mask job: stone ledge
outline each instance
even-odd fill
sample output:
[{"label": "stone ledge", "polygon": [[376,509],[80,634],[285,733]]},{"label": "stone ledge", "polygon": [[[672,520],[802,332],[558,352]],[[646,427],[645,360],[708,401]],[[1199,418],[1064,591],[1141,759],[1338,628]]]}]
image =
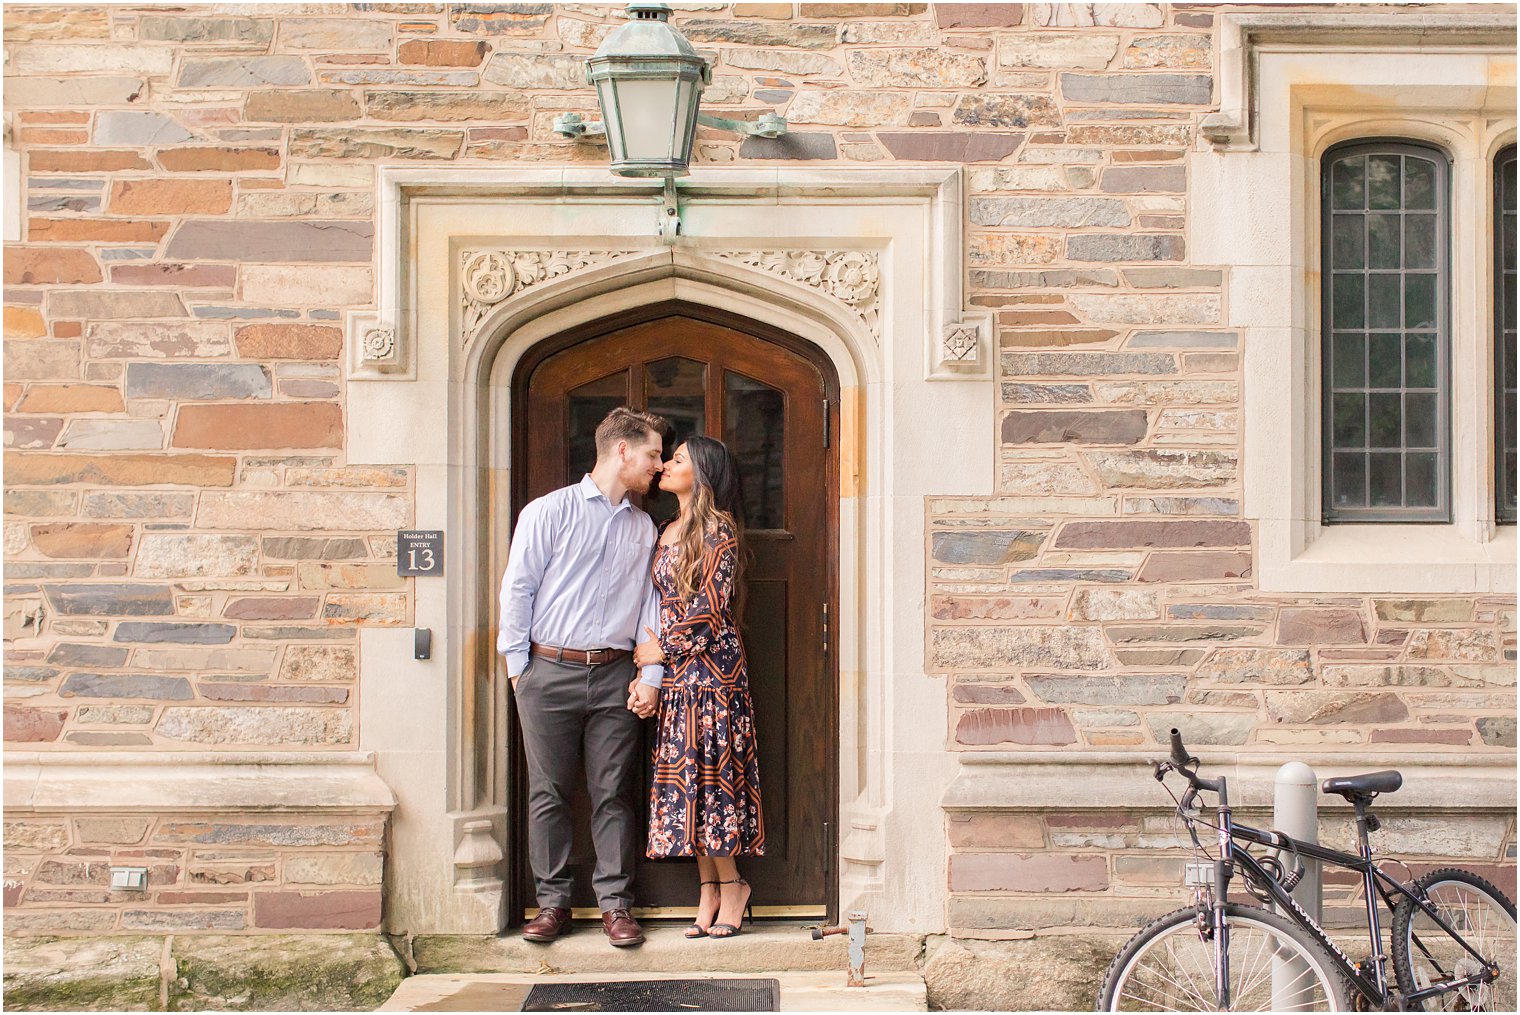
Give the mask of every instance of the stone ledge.
[{"label": "stone ledge", "polygon": [[[1247,808],[1271,807],[1276,770],[1287,761],[1302,761],[1314,769],[1318,779],[1395,767],[1404,774],[1404,786],[1397,792],[1378,799],[1380,812],[1482,810],[1513,811],[1516,805],[1515,755],[1474,756],[1471,752],[1414,752],[1360,749],[1354,754],[1320,752],[1270,753],[1229,752],[1203,749],[1192,751],[1202,758],[1202,773],[1207,777],[1227,776],[1231,784],[1231,804]],[[1149,761],[1165,756],[1160,747],[1144,752],[1041,751],[1024,754],[967,752],[959,755],[960,769],[939,803],[945,811],[1130,809],[1169,810],[1172,804],[1150,776]],[[1321,810],[1346,811],[1350,807],[1339,797],[1319,795]]]},{"label": "stone ledge", "polygon": [[[597,923],[582,921],[573,933],[549,945],[531,944],[512,932],[502,936],[424,935],[412,939],[412,950],[418,973],[537,973],[547,964],[564,973],[601,972],[745,972],[761,970],[846,970],[848,944],[844,934],[814,942],[807,926],[766,924],[745,931],[743,943],[737,949],[709,941],[686,941],[682,936],[683,924],[646,924],[646,944],[628,950],[610,948]],[[866,941],[867,970],[916,970],[923,942],[918,935],[871,934]]]},{"label": "stone ledge", "polygon": [[5,938],[5,1007],[12,1010],[85,1011],[159,1010],[336,1011],[374,1010],[393,993],[405,975],[405,966],[381,936],[361,935],[192,936],[152,936],[81,939]]},{"label": "stone ledge", "polygon": [[4,776],[4,807],[8,817],[39,814],[75,814],[83,812],[142,813],[251,812],[255,813],[390,812],[396,805],[396,797],[375,771],[374,754],[366,752],[323,753],[307,752],[167,752],[151,754],[144,752],[7,752]]}]

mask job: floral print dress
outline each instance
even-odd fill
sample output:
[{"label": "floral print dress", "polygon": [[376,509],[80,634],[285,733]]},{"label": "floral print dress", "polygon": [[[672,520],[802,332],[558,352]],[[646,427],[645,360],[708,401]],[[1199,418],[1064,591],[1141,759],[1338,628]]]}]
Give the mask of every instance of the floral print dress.
[{"label": "floral print dress", "polygon": [[677,590],[678,546],[658,545],[652,565],[652,579],[660,597],[660,643],[668,667],[659,701],[659,732],[654,752],[647,854],[651,858],[699,856],[761,856],[765,849],[752,699],[748,688],[745,657],[733,609],[737,543],[733,530],[722,524],[705,535],[700,587],[688,602],[682,603]]}]

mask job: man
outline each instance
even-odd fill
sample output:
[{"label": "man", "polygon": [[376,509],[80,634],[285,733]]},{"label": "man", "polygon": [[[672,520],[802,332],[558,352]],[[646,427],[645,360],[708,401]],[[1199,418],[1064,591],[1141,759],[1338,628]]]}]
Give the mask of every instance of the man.
[{"label": "man", "polygon": [[513,534],[502,589],[498,650],[505,658],[523,734],[529,782],[529,855],[541,911],[521,932],[526,940],[549,943],[570,929],[572,824],[571,805],[579,767],[584,759],[596,861],[593,883],[602,913],[603,931],[617,948],[642,944],[644,933],[631,914],[633,869],[644,825],[635,802],[639,772],[640,720],[655,712],[664,667],[648,665],[636,676],[631,650],[658,626],[657,600],[650,593],[649,569],[657,533],[651,518],[628,501],[628,493],[647,493],[662,467],[662,437],[670,428],[663,418],[619,407],[608,414],[596,430],[597,462],[581,482],[536,499],[523,509]]}]

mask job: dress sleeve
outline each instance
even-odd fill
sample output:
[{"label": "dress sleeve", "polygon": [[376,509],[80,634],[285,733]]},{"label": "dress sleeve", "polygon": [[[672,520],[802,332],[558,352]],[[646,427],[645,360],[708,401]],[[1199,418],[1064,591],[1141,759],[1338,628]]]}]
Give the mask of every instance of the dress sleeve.
[{"label": "dress sleeve", "polygon": [[733,595],[733,582],[737,564],[737,546],[733,531],[724,524],[705,536],[701,581],[691,600],[685,604],[682,619],[660,633],[661,647],[668,659],[700,653],[709,647],[718,631],[728,623],[727,619]]}]

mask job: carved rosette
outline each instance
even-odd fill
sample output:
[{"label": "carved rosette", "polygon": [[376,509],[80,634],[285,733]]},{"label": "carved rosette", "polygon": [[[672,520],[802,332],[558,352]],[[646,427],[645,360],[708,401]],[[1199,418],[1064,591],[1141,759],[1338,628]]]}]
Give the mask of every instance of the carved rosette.
[{"label": "carved rosette", "polygon": [[388,364],[394,360],[398,348],[394,329],[389,327],[374,327],[362,331],[362,362],[368,365]]},{"label": "carved rosette", "polygon": [[412,366],[405,343],[395,324],[373,311],[352,311],[347,316],[347,324],[349,369],[348,376],[355,379],[382,378],[404,379],[412,375]]},{"label": "carved rosette", "polygon": [[881,337],[880,310],[880,274],[879,255],[873,251],[827,250],[787,250],[765,251],[713,251],[716,256],[765,270],[816,289],[844,304],[861,319],[878,343]]},{"label": "carved rosette", "polygon": [[628,250],[581,251],[546,250],[468,249],[461,252],[460,270],[461,332],[463,343],[467,345],[475,338],[483,320],[497,304],[542,281],[582,271],[646,251]]}]

